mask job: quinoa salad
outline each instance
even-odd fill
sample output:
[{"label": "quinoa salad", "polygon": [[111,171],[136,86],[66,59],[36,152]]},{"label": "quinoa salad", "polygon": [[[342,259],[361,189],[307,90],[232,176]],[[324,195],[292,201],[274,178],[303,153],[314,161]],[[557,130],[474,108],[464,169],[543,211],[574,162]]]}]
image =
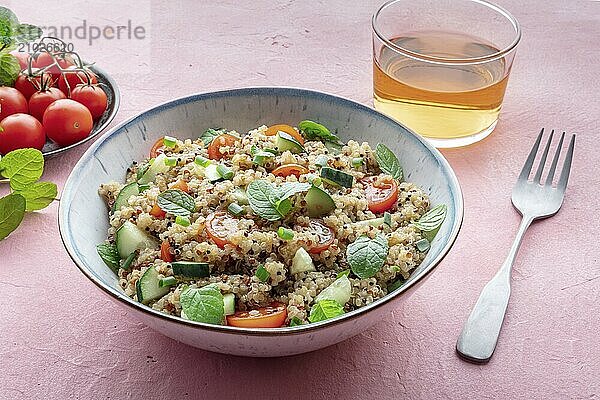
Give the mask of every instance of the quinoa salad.
[{"label": "quinoa salad", "polygon": [[118,276],[120,286],[129,297],[164,313],[199,322],[250,328],[269,328],[309,324],[336,317],[369,304],[400,287],[423,260],[446,214],[446,205],[431,207],[428,195],[415,184],[404,181],[401,160],[383,144],[372,145],[351,140],[344,144],[329,128],[307,119],[294,127],[287,125],[261,126],[244,134],[224,129],[208,129],[195,140],[163,136],[151,148],[147,159],[135,161],[127,171],[125,182],[113,181],[100,186],[99,193],[106,201],[110,225],[106,241],[97,246],[100,257]]}]

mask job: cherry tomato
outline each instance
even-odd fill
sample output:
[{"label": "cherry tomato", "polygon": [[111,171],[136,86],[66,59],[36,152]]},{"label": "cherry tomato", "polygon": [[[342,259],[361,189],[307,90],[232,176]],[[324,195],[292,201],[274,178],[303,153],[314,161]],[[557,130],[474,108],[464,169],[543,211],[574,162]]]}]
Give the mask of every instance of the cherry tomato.
[{"label": "cherry tomato", "polygon": [[79,84],[72,88],[71,97],[74,100],[86,106],[92,115],[93,119],[97,119],[102,116],[107,108],[108,101],[107,96],[103,89],[97,84],[87,85],[89,84]]},{"label": "cherry tomato", "polygon": [[169,186],[169,188],[174,189],[178,189],[184,192],[189,193],[189,188],[185,180],[179,179],[179,180]]},{"label": "cherry tomato", "polygon": [[[58,55],[52,55],[47,52],[42,52],[34,57],[34,60],[32,64],[34,68],[44,68],[56,62],[62,69],[67,69],[74,65],[72,61],[62,56]],[[60,69],[55,65],[54,65],[49,68],[45,71],[51,74],[54,80],[58,80],[61,75]]]},{"label": "cherry tomato", "polygon": [[166,240],[161,243],[161,259],[166,262],[172,262],[174,261],[174,257],[172,253],[170,251],[170,245],[169,241]]},{"label": "cherry tomato", "polygon": [[13,114],[20,113],[28,113],[28,106],[27,101],[23,94],[16,89],[11,87],[4,87],[0,87],[0,121],[6,117]]},{"label": "cherry tomato", "polygon": [[234,151],[230,151],[226,153],[222,153],[220,150],[221,147],[232,147],[239,139],[229,134],[222,134],[213,139],[213,140],[209,145],[207,150],[210,159],[219,160],[224,157],[232,155]]},{"label": "cherry tomato", "polygon": [[20,68],[22,70],[26,68],[27,68],[29,59],[30,59],[30,54],[22,51],[20,51],[15,50],[9,53],[16,57],[19,62]]},{"label": "cherry tomato", "polygon": [[4,118],[0,123],[1,132],[0,133],[0,154],[6,154],[13,150],[23,148],[35,148],[41,151],[46,141],[46,138],[42,124],[37,119],[30,115],[21,113],[17,113]]},{"label": "cherry tomato", "polygon": [[269,127],[265,133],[268,136],[275,136],[278,131],[282,131],[290,135],[296,139],[300,144],[304,144],[304,140],[303,136],[292,127],[292,126],[284,124],[278,124]]},{"label": "cherry tomato", "polygon": [[150,158],[156,158],[159,154],[163,152],[162,148],[164,147],[164,137],[161,137],[154,143],[150,151]]},{"label": "cherry tomato", "polygon": [[78,84],[97,84],[98,82],[96,75],[88,69],[86,69],[91,79],[89,83],[87,76],[84,72],[80,71],[74,71],[75,66],[67,67],[67,71],[59,75],[58,82],[58,87],[68,96],[70,95],[71,91],[73,91]]},{"label": "cherry tomato", "polygon": [[378,177],[374,176],[362,178],[361,182],[365,187],[365,192],[368,202],[368,209],[374,213],[381,213],[388,210],[394,206],[398,198],[398,186],[395,180],[391,178],[377,184],[374,184]]},{"label": "cherry tomato", "polygon": [[60,99],[49,105],[43,116],[43,123],[47,136],[56,143],[62,146],[66,146],[85,139],[90,133],[93,127],[93,120],[90,112],[85,106],[73,100],[67,99]]},{"label": "cherry tomato", "polygon": [[309,170],[305,167],[301,165],[297,164],[286,164],[275,168],[272,172],[274,175],[279,176],[286,177],[290,175],[295,175],[296,177],[300,177],[300,175],[309,173]]},{"label": "cherry tomato", "polygon": [[237,327],[252,328],[276,328],[284,325],[287,314],[285,303],[273,302],[269,306],[250,311],[239,311],[232,315],[226,317],[228,325]]},{"label": "cherry tomato", "polygon": [[309,245],[308,252],[313,254],[317,254],[329,248],[329,247],[334,241],[335,237],[333,231],[326,225],[322,221],[315,219],[310,219],[308,227],[303,226],[295,229],[300,231],[309,232],[318,235],[318,243],[314,243]]},{"label": "cherry tomato", "polygon": [[52,87],[52,78],[50,74],[35,75],[36,71],[35,70],[33,75],[28,75],[26,71],[22,71],[17,78],[14,85],[15,89],[19,90],[27,100],[35,93],[39,91],[43,87]]},{"label": "cherry tomato", "polygon": [[164,219],[166,216],[166,212],[161,209],[156,203],[152,208],[149,214],[153,216],[158,219]]},{"label": "cherry tomato", "polygon": [[236,219],[232,217],[227,213],[222,211],[218,211],[213,213],[212,213],[207,217],[205,225],[208,236],[212,239],[215,244],[221,248],[224,248],[226,244],[230,244],[228,237],[233,234],[238,230],[238,223]]},{"label": "cherry tomato", "polygon": [[50,104],[57,100],[64,99],[66,98],[65,94],[57,88],[51,87],[46,90],[37,92],[32,95],[29,100],[29,113],[40,121],[42,121],[44,113]]}]

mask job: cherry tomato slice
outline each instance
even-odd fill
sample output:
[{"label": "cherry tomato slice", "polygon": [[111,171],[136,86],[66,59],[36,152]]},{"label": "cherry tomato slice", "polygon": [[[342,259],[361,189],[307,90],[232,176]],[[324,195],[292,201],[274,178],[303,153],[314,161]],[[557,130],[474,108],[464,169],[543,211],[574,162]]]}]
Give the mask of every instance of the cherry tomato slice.
[{"label": "cherry tomato slice", "polygon": [[296,139],[300,144],[304,144],[304,140],[303,136],[290,125],[282,124],[278,124],[269,127],[264,133],[268,136],[275,136],[278,131],[282,131],[290,135]]},{"label": "cherry tomato slice", "polygon": [[170,245],[169,241],[163,241],[161,245],[161,259],[166,262],[173,262],[174,260],[173,254],[170,251]]},{"label": "cherry tomato slice", "polygon": [[227,324],[231,326],[249,328],[276,328],[284,325],[287,313],[285,304],[274,302],[268,306],[249,311],[239,311],[232,315],[227,316]]},{"label": "cherry tomato slice", "polygon": [[226,153],[222,153],[220,150],[221,147],[230,147],[234,146],[239,139],[232,135],[228,134],[221,134],[212,140],[207,149],[208,153],[210,159],[219,160],[224,157],[227,157],[233,154],[231,150]]},{"label": "cherry tomato slice", "polygon": [[311,219],[308,226],[302,226],[295,229],[300,231],[309,232],[318,235],[318,243],[313,243],[309,246],[308,251],[309,253],[316,254],[320,253],[328,248],[334,241],[335,237],[333,231],[326,225],[320,220],[316,219]]},{"label": "cherry tomato slice", "polygon": [[161,137],[154,143],[150,151],[150,158],[156,158],[159,154],[163,152],[162,149],[164,146],[164,137]]},{"label": "cherry tomato slice", "polygon": [[222,211],[218,211],[210,214],[207,218],[205,225],[208,236],[212,239],[215,244],[221,248],[224,248],[226,244],[230,244],[228,238],[238,230],[238,223],[236,219],[232,217],[227,213]]},{"label": "cherry tomato slice", "polygon": [[153,216],[158,219],[164,219],[166,216],[166,212],[161,209],[156,203],[152,208],[149,214]]},{"label": "cherry tomato slice", "polygon": [[300,177],[300,175],[309,173],[309,170],[305,167],[301,165],[297,164],[285,164],[287,165],[282,165],[274,169],[272,172],[274,175],[279,176],[286,177],[290,175],[295,175],[296,177]]},{"label": "cherry tomato slice", "polygon": [[172,189],[178,189],[186,193],[189,193],[189,187],[185,180],[179,179],[179,180],[169,186]]},{"label": "cherry tomato slice", "polygon": [[374,213],[382,213],[392,208],[395,204],[398,198],[398,186],[395,180],[390,178],[385,180],[384,182],[375,183],[378,177],[374,176],[362,178],[361,182],[365,187],[365,191],[368,202],[368,209]]}]

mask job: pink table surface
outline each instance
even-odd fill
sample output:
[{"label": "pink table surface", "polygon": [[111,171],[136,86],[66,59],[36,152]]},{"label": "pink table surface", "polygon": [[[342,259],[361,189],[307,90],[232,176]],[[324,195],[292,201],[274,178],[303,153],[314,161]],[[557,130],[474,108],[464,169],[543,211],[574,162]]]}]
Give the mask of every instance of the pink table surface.
[{"label": "pink table surface", "polygon": [[[598,161],[599,107],[600,1],[530,1],[504,0],[500,3],[514,13],[524,30],[500,121],[493,135],[477,145],[443,152],[459,176],[466,200],[463,230],[450,254],[413,298],[386,320],[359,336],[318,352],[281,359],[249,359],[210,353],[185,346],[150,330],[102,294],[76,268],[64,250],[57,229],[57,205],[27,216],[21,228],[0,245],[0,399],[63,398],[321,398],[426,399],[459,398],[537,399],[596,398],[600,395],[600,348],[598,344],[600,269],[598,261],[598,191],[600,168]],[[323,90],[371,105],[370,15],[381,1],[234,1],[205,2],[111,1],[93,3],[76,0],[39,2],[16,0],[8,3],[25,22],[75,26],[86,18],[88,24],[121,24],[129,20],[146,28],[145,40],[99,40],[90,47],[78,40],[79,51],[115,76],[122,91],[122,106],[115,122],[122,121],[150,106],[172,98],[196,92],[257,85],[288,85]],[[458,359],[454,350],[456,336],[483,286],[504,259],[520,219],[510,203],[511,186],[534,138],[541,127],[564,129],[579,134],[569,190],[562,210],[555,218],[535,223],[527,234],[513,272],[513,295],[495,356],[487,366],[472,365]],[[45,178],[61,185],[87,146],[80,147],[61,158],[48,161]]]}]

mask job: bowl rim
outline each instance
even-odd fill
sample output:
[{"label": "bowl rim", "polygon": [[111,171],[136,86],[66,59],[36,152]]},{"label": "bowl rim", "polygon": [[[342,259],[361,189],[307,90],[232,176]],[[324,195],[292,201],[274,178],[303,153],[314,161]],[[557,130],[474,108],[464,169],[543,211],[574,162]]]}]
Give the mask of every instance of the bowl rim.
[{"label": "bowl rim", "polygon": [[89,66],[90,69],[105,80],[112,90],[114,94],[113,105],[113,109],[108,115],[105,121],[97,126],[92,131],[87,137],[75,143],[42,153],[45,159],[52,158],[89,141],[96,137],[106,129],[114,119],[120,107],[120,90],[114,78],[103,69],[94,64]]},{"label": "bowl rim", "polygon": [[60,202],[58,213],[58,226],[62,242],[70,257],[82,273],[106,294],[132,309],[163,320],[193,328],[203,329],[233,335],[268,336],[277,336],[298,335],[349,322],[396,299],[399,295],[415,286],[434,270],[437,265],[444,259],[455,242],[463,223],[464,211],[464,202],[461,187],[454,171],[441,152],[423,138],[397,121],[368,106],[344,97],[316,90],[285,86],[253,86],[240,88],[197,93],[183,96],[162,102],[139,113],[116,125],[89,147],[74,167],[64,185],[61,199],[71,199],[71,187],[77,175],[75,171],[82,167],[101,145],[116,132],[146,114],[158,111],[162,108],[218,95],[222,97],[250,94],[257,91],[266,93],[281,92],[285,94],[293,93],[297,95],[321,96],[350,105],[370,114],[386,120],[405,129],[413,140],[420,142],[436,158],[447,176],[449,186],[455,190],[456,217],[448,241],[437,257],[433,259],[417,278],[408,285],[404,285],[383,297],[367,305],[334,318],[318,322],[291,327],[269,328],[243,328],[224,325],[216,325],[188,320],[156,310],[132,299],[123,292],[104,284],[96,274],[79,259],[67,236],[68,211],[65,200]]}]

